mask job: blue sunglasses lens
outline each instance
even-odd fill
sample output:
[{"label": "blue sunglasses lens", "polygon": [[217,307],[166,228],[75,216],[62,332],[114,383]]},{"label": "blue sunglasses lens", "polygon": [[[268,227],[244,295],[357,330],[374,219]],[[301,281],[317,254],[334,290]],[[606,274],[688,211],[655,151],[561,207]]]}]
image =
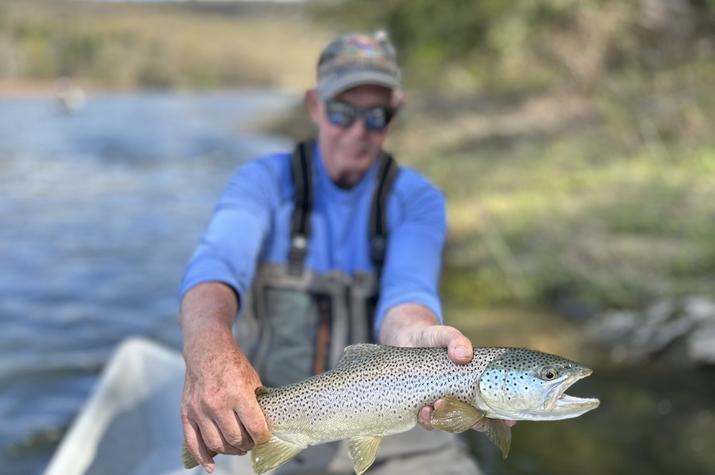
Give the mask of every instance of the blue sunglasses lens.
[{"label": "blue sunglasses lens", "polygon": [[327,116],[329,121],[334,125],[347,128],[353,123],[357,116],[357,112],[354,107],[348,105],[337,101],[331,101],[326,103]]},{"label": "blue sunglasses lens", "polygon": [[364,118],[366,127],[371,130],[381,131],[385,129],[393,117],[395,112],[392,108],[384,106],[378,106],[362,109],[346,103],[338,101],[327,101],[326,106],[328,120],[333,124],[345,128],[350,127],[354,122],[358,116]]}]

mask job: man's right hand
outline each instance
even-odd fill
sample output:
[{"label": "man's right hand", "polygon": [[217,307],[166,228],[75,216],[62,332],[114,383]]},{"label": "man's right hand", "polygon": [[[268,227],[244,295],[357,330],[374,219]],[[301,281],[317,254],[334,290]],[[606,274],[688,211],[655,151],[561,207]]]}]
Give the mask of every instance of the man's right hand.
[{"label": "man's right hand", "polygon": [[181,411],[186,446],[200,464],[211,473],[215,467],[212,454],[218,453],[243,455],[257,444],[268,440],[270,436],[267,422],[256,398],[256,390],[262,386],[258,375],[232,338],[231,325],[237,304],[232,290],[220,284],[202,284],[189,291],[182,302],[182,325],[184,332],[184,357],[186,364],[186,372]]}]

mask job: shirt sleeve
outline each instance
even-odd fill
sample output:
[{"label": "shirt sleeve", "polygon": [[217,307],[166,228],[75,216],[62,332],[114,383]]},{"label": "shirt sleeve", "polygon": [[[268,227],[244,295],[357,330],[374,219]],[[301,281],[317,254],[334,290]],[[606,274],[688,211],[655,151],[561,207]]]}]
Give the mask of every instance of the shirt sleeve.
[{"label": "shirt sleeve", "polygon": [[402,208],[402,219],[389,231],[387,252],[381,284],[381,290],[373,330],[377,336],[385,315],[389,309],[399,304],[408,303],[420,304],[432,310],[441,322],[442,320],[441,305],[438,290],[443,248],[446,234],[446,218],[444,196],[434,187],[425,181],[408,194],[399,194],[395,197],[398,201],[398,206]]},{"label": "shirt sleeve", "polygon": [[241,299],[255,274],[256,262],[269,227],[271,209],[276,196],[276,181],[266,160],[259,160],[246,163],[234,174],[216,206],[207,229],[187,266],[179,292],[181,299],[191,287],[206,282],[221,282],[230,285]]}]

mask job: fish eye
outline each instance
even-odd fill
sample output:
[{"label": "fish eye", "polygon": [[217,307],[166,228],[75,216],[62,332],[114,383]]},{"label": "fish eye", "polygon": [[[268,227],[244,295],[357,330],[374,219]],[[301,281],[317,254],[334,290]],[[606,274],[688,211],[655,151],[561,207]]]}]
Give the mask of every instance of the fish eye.
[{"label": "fish eye", "polygon": [[555,368],[551,367],[544,367],[540,372],[540,378],[545,380],[550,381],[558,377],[558,372]]}]

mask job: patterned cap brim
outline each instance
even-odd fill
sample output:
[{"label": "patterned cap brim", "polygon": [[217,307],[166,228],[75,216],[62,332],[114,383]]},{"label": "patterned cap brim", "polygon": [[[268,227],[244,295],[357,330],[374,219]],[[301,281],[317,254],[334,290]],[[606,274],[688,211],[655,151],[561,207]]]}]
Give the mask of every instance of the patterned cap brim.
[{"label": "patterned cap brim", "polygon": [[383,86],[392,89],[401,89],[400,81],[394,75],[373,70],[366,71],[355,71],[348,74],[341,75],[341,77],[330,76],[322,78],[318,81],[317,88],[318,94],[322,100],[328,100],[345,91],[354,87],[365,85],[372,85]]}]

